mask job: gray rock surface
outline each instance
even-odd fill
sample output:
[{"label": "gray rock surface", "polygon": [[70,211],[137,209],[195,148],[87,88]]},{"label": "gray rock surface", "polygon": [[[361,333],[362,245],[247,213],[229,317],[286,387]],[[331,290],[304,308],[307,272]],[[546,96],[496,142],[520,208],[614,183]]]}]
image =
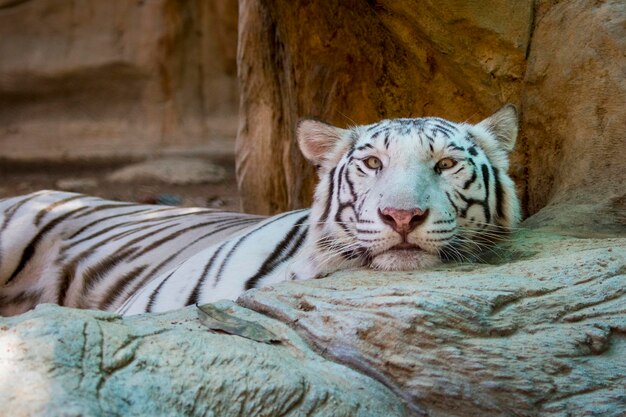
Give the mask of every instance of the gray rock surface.
[{"label": "gray rock surface", "polygon": [[401,273],[343,272],[323,280],[305,281],[247,292],[238,303],[289,323],[326,356],[382,381],[409,404],[417,416],[579,416],[583,415],[626,416],[626,238],[587,239],[562,236],[540,231],[520,231],[512,243],[495,253],[492,260],[503,265],[462,265],[437,271]]},{"label": "gray rock surface", "polygon": [[13,416],[42,415],[387,416],[621,416],[626,415],[626,238],[587,238],[567,236],[543,230],[519,230],[514,239],[485,260],[491,263],[448,266],[426,272],[388,273],[368,271],[345,271],[324,279],[286,283],[245,293],[236,303],[217,303],[233,316],[258,323],[278,336],[283,343],[274,346],[231,335],[213,333],[198,322],[194,307],[161,315],[121,318],[109,313],[75,310],[46,305],[19,317],[0,320],[0,404]]},{"label": "gray rock surface", "polygon": [[381,384],[346,367],[324,359],[313,351],[286,325],[227,302],[220,305],[237,317],[255,321],[274,332],[284,343],[273,345],[258,342],[231,335],[214,333],[199,323],[194,307],[150,317],[144,315],[122,319],[111,313],[78,310],[44,305],[25,315],[0,321],[0,415],[16,417],[23,416],[266,416],[405,416],[405,410],[395,396]]}]

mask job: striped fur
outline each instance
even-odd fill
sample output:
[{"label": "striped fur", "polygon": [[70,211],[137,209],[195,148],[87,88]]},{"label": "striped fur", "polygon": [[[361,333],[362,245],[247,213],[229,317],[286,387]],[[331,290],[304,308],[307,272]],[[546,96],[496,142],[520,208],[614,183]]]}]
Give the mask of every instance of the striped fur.
[{"label": "striped fur", "polygon": [[[436,118],[395,119],[343,130],[314,121],[302,121],[297,132],[303,154],[317,166],[320,178],[312,208],[287,213],[268,218],[202,209],[188,209],[115,202],[72,193],[45,191],[0,201],[0,314],[9,315],[24,312],[39,303],[49,302],[81,308],[116,310],[124,314],[164,311],[195,303],[236,298],[242,291],[287,280],[318,278],[340,269],[362,267],[391,270],[422,269],[450,259],[466,259],[487,248],[519,220],[519,208],[513,183],[508,176],[508,153],[512,150],[517,132],[517,120],[514,108],[506,107],[478,125],[459,124]],[[408,233],[398,233],[380,211],[390,207],[400,210],[420,208],[420,225]]]}]

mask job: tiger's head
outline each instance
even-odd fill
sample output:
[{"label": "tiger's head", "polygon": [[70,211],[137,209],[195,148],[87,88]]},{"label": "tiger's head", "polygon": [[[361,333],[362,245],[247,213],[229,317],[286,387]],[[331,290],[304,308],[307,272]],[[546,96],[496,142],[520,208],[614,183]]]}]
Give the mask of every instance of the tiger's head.
[{"label": "tiger's head", "polygon": [[517,224],[521,215],[514,184],[508,174],[508,155],[513,150],[518,130],[517,112],[514,106],[509,104],[478,124],[457,123],[438,118],[409,118],[384,120],[374,124],[343,129],[313,120],[302,120],[298,126],[297,135],[303,155],[317,167],[319,180],[310,217],[309,242],[316,247],[311,259],[328,265],[319,265],[320,274],[342,268],[346,263],[359,264],[382,270],[410,270],[431,267],[446,259],[466,259],[468,254],[480,252]]}]

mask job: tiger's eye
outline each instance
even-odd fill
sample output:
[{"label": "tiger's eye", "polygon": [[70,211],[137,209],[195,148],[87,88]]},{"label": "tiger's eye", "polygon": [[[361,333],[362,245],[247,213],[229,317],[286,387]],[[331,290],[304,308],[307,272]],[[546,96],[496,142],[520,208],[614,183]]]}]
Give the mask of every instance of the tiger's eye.
[{"label": "tiger's eye", "polygon": [[457,164],[456,160],[452,158],[444,158],[439,161],[438,161],[436,165],[436,170],[441,171],[449,169],[453,167]]},{"label": "tiger's eye", "polygon": [[374,156],[370,156],[364,160],[365,165],[369,168],[374,170],[379,169],[382,167],[382,163],[380,159]]}]

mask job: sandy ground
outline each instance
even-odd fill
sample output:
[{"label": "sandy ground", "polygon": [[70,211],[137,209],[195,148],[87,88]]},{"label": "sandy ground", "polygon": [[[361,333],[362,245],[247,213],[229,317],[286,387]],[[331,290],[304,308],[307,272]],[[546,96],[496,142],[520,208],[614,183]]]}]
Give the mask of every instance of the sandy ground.
[{"label": "sandy ground", "polygon": [[227,172],[226,179],[216,184],[197,184],[175,185],[157,181],[135,181],[127,184],[117,183],[107,180],[107,175],[129,164],[130,161],[95,160],[82,162],[28,162],[0,161],[0,198],[25,194],[43,189],[59,189],[93,195],[113,200],[186,206],[218,208],[235,211],[240,211],[240,201],[237,191],[234,169],[234,162],[231,157],[212,158],[212,162],[225,168]]}]

